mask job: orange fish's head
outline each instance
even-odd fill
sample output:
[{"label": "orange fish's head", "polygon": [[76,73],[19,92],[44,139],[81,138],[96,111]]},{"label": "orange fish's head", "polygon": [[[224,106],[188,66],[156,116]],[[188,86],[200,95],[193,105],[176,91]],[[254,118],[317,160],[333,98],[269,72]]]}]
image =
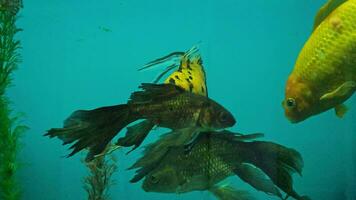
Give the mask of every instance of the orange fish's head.
[{"label": "orange fish's head", "polygon": [[296,123],[304,120],[311,116],[315,113],[314,109],[317,107],[315,99],[313,98],[313,94],[311,88],[304,82],[294,78],[290,76],[287,82],[285,93],[285,98],[282,103],[283,109],[284,107],[286,117],[293,123]]}]

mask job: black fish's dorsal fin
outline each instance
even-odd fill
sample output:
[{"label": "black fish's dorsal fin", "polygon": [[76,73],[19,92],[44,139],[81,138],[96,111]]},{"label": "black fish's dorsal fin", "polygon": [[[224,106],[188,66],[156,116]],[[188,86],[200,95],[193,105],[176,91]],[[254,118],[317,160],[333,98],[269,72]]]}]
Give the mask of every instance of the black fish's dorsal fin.
[{"label": "black fish's dorsal fin", "polygon": [[258,133],[244,134],[232,132],[227,130],[222,130],[224,131],[216,132],[212,132],[210,133],[210,137],[214,138],[218,138],[223,140],[232,141],[247,141],[254,140],[265,136],[264,135],[263,133]]},{"label": "black fish's dorsal fin", "polygon": [[322,6],[315,17],[313,30],[315,30],[330,14],[341,5],[348,0],[330,0]]},{"label": "black fish's dorsal fin", "polygon": [[143,91],[138,91],[131,94],[130,99],[128,102],[129,104],[132,103],[132,104],[147,103],[162,99],[173,97],[180,94],[184,93],[185,91],[181,88],[177,86],[170,84],[159,84],[143,83],[139,88],[143,89],[141,90]]}]

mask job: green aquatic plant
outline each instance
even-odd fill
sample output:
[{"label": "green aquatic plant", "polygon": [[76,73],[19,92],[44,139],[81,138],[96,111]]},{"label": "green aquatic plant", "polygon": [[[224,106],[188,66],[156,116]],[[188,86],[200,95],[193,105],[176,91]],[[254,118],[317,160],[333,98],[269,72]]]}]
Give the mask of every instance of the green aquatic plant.
[{"label": "green aquatic plant", "polygon": [[112,155],[104,155],[94,159],[90,162],[86,162],[84,161],[89,170],[89,175],[84,178],[84,188],[88,195],[88,200],[107,200],[110,198],[108,193],[109,189],[114,183],[112,179],[112,175],[117,171],[116,158]]},{"label": "green aquatic plant", "polygon": [[15,38],[16,34],[21,30],[16,27],[17,14],[22,6],[22,0],[0,0],[0,199],[5,200],[20,200],[21,192],[16,180],[16,172],[18,168],[17,155],[19,150],[20,142],[19,140],[22,134],[27,128],[26,126],[19,125],[19,116],[13,116],[9,105],[9,101],[6,95],[6,90],[12,82],[12,74],[16,69],[20,61],[20,55],[18,51],[20,47],[20,41]]}]

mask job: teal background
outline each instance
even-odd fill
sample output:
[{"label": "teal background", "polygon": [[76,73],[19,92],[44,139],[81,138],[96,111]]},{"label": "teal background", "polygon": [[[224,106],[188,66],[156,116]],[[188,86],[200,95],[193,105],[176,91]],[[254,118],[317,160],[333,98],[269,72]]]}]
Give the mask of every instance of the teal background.
[{"label": "teal background", "polygon": [[[325,0],[257,0],[253,1],[223,0],[216,1],[210,0],[151,1],[137,0],[75,0],[26,0],[18,25],[25,30],[19,34],[23,47],[23,61],[14,77],[14,85],[9,92],[15,110],[27,113],[24,122],[31,128],[22,140],[24,145],[20,158],[24,165],[19,172],[19,178],[23,191],[24,199],[49,200],[71,200],[86,199],[86,194],[82,188],[82,178],[88,173],[81,161],[83,154],[68,158],[63,158],[69,152],[58,139],[51,139],[42,136],[49,128],[61,126],[64,119],[75,109],[88,109],[125,102],[130,94],[142,82],[149,82],[153,80],[158,71],[137,72],[137,69],[145,63],[174,51],[185,51],[201,41],[200,47],[208,78],[209,96],[230,109],[239,122],[231,130],[245,133],[254,132],[262,132],[266,134],[265,140],[273,141],[297,149],[303,155],[305,164],[303,177],[295,176],[295,188],[299,193],[308,195],[314,200],[356,200],[356,172],[355,139],[356,99],[352,97],[347,103],[351,109],[344,119],[340,120],[330,111],[296,125],[288,122],[284,116],[281,104],[284,94],[285,82],[304,43],[310,34],[315,14]],[[134,172],[124,170],[138,158],[140,150],[125,157],[126,150],[120,150],[114,154],[118,159],[119,170],[115,175],[116,185],[111,188],[111,199],[140,200],[173,199],[215,199],[207,192],[196,192],[180,195],[170,194],[145,193],[138,184],[128,183]],[[231,177],[227,181],[240,188],[250,190],[253,195],[262,200],[277,199],[256,191],[235,177]],[[152,142],[158,134],[153,133],[145,143]]]}]

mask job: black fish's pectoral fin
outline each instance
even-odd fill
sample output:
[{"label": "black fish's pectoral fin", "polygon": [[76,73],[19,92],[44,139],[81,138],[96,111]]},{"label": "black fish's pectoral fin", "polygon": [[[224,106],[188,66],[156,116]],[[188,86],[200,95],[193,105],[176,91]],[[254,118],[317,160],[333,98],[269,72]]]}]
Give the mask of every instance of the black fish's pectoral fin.
[{"label": "black fish's pectoral fin", "polygon": [[127,154],[131,152],[140,146],[149,133],[155,125],[155,124],[148,120],[146,120],[139,123],[129,127],[127,127],[127,132],[124,138],[119,138],[116,144],[117,145],[126,147],[133,146],[134,146]]},{"label": "black fish's pectoral fin", "polygon": [[177,146],[175,147],[184,146],[185,153],[189,153],[194,146],[198,143],[199,139],[198,138],[204,133],[200,134],[202,133],[195,127],[189,127],[191,128],[187,128],[179,129],[174,131],[174,134],[176,138],[175,141],[170,143],[171,148],[172,147]]},{"label": "black fish's pectoral fin", "polygon": [[108,145],[107,146],[107,147],[105,151],[104,151],[100,154],[95,155],[94,158],[95,159],[102,157],[107,156],[111,154],[117,150],[122,148],[122,146],[114,145],[115,144],[110,144]]},{"label": "black fish's pectoral fin", "polygon": [[[141,168],[137,170],[136,171],[135,175],[130,181],[131,183],[135,183],[139,181],[143,178],[158,166],[161,162],[169,153],[171,148],[167,148],[157,159],[152,162],[145,163],[141,163],[143,164],[139,166]],[[138,166],[134,164],[132,167],[128,168],[129,169],[139,168],[138,167]]]},{"label": "black fish's pectoral fin", "polygon": [[134,163],[129,169],[141,168],[147,166],[154,165],[166,155],[169,150],[170,149],[174,148],[181,147],[189,141],[190,135],[195,129],[191,128],[187,128],[183,129],[179,129],[169,133],[167,133],[161,136],[159,140],[146,146],[144,152],[144,156],[143,156]]},{"label": "black fish's pectoral fin", "polygon": [[227,184],[223,185],[216,185],[210,188],[209,191],[219,200],[255,200],[255,199],[249,192],[241,190],[238,190]]},{"label": "black fish's pectoral fin", "polygon": [[[184,143],[184,151],[187,155],[190,152],[199,141],[200,136],[202,135],[199,131],[195,130],[190,130],[192,131],[185,133],[187,134],[187,138],[188,139],[184,140],[188,142]],[[183,135],[182,137],[184,137]],[[188,135],[189,134],[191,135]]]},{"label": "black fish's pectoral fin", "polygon": [[235,166],[234,173],[238,176],[244,181],[249,184],[257,190],[264,192],[268,194],[276,196],[280,198],[280,199],[284,199],[280,191],[275,185],[272,180],[268,178],[266,174],[264,173],[259,169],[249,164],[245,163],[241,164],[239,164]]}]

